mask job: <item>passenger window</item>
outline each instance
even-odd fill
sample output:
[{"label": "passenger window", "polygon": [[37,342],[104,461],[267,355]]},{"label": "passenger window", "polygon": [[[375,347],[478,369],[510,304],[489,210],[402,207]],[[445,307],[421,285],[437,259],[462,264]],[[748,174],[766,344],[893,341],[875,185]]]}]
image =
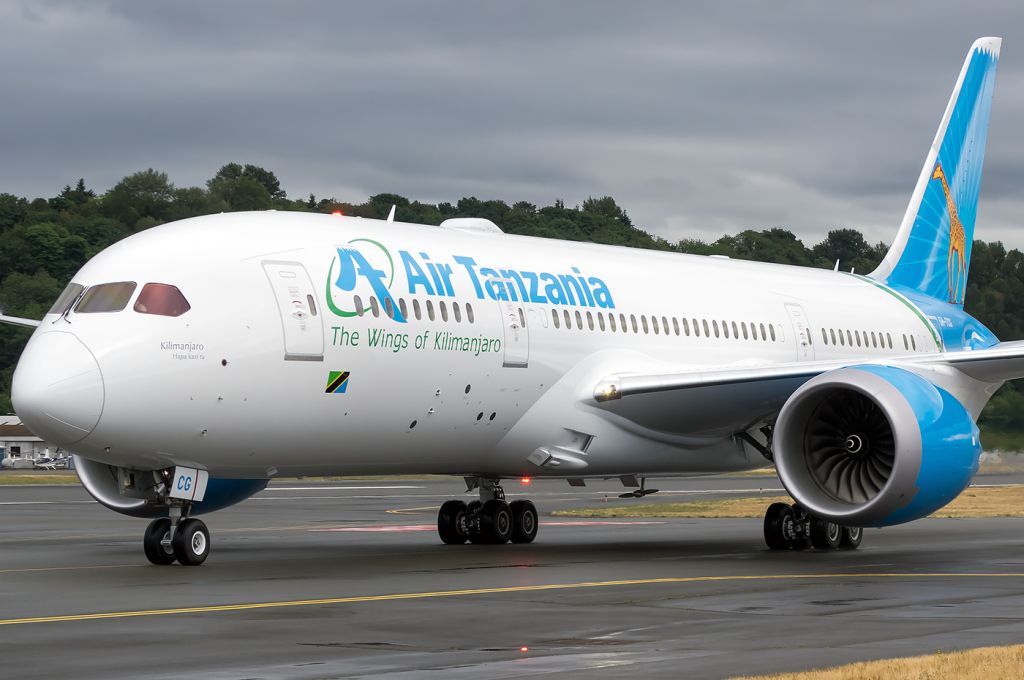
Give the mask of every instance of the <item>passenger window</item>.
[{"label": "passenger window", "polygon": [[631,326],[634,333],[638,333],[639,331],[638,323],[634,314],[630,315]]},{"label": "passenger window", "polygon": [[576,325],[578,329],[581,330],[583,329],[583,325],[582,316],[580,312],[576,309],[575,314]]},{"label": "passenger window", "polygon": [[355,313],[359,316],[363,316],[366,310],[365,309],[362,301],[360,295],[354,295],[354,301]]},{"label": "passenger window", "polygon": [[855,338],[856,344],[859,348],[861,345],[861,339],[860,332],[858,331],[854,331]]},{"label": "passenger window", "polygon": [[878,345],[877,342],[877,338],[874,331],[870,333],[872,345],[876,349]]},{"label": "passenger window", "polygon": [[[832,346],[837,344],[835,330],[830,328],[829,332]],[[840,336],[841,338],[841,333]]]},{"label": "passenger window", "polygon": [[564,326],[565,324],[566,329],[572,329],[572,324],[570,314],[568,310],[563,310]]},{"label": "passenger window", "polygon": [[754,322],[750,322],[750,332],[752,340],[758,340],[757,326]]},{"label": "passenger window", "polygon": [[760,326],[760,335],[762,339],[763,340],[767,340],[768,336],[765,327],[763,323],[761,323]]},{"label": "passenger window", "polygon": [[614,332],[617,330],[616,325],[616,318],[614,313],[609,313],[608,318],[609,325],[610,331]]},{"label": "passenger window", "polygon": [[684,317],[682,320],[683,324],[683,329],[684,335],[689,336],[690,334],[690,327],[688,319]]},{"label": "passenger window", "polygon": [[[307,302],[311,315],[315,317],[317,315],[317,311],[315,302],[314,298],[312,294],[307,294]],[[145,293],[145,289],[144,287],[143,293]],[[182,301],[185,298],[182,296]]]},{"label": "passenger window", "polygon": [[739,334],[737,324],[735,321],[732,321],[731,324],[733,336],[734,339],[739,339]]},{"label": "passenger window", "polygon": [[712,324],[714,332],[714,334],[716,338],[720,337],[720,331],[719,327],[718,322],[717,320],[713,320]]},{"label": "passenger window", "polygon": [[649,334],[649,326],[647,317],[642,314],[640,318],[644,334]]},{"label": "passenger window", "polygon": [[82,285],[75,283],[69,283],[51,307],[48,313],[63,314],[68,308],[78,297],[84,289]]},{"label": "passenger window", "polygon": [[376,297],[371,296],[370,301],[370,306],[372,315],[378,319],[380,311],[378,303]]},{"label": "passenger window", "polygon": [[839,343],[841,346],[845,346],[845,338],[841,329],[838,334],[839,338]]},{"label": "passenger window", "polygon": [[910,338],[912,349],[917,352],[916,340],[914,335],[911,335]]},{"label": "passenger window", "polygon": [[412,303],[413,307],[414,317],[415,315],[416,320],[421,320],[421,309],[420,304],[418,299],[413,299]]},{"label": "passenger window", "polygon": [[654,334],[660,334],[660,331],[657,317],[651,316],[650,320]]},{"label": "passenger window", "polygon": [[556,309],[552,309],[552,315],[553,323],[555,328],[560,328],[560,322],[558,313]]},{"label": "passenger window", "polygon": [[460,306],[457,302],[453,302],[452,305],[454,318],[457,323],[461,323],[462,317]]},{"label": "passenger window", "polygon": [[399,298],[399,308],[403,319],[408,319],[409,317],[408,313],[408,309],[404,298]]},{"label": "passenger window", "polygon": [[[177,287],[168,284],[146,283],[143,288],[134,306],[134,310],[140,313],[176,317],[181,315],[190,310],[190,305]],[[315,305],[311,295],[307,295],[307,299],[312,315],[316,315]]]},{"label": "passenger window", "polygon": [[394,308],[393,301],[390,297],[384,300],[384,307],[385,315],[389,318],[394,318]]},{"label": "passenger window", "polygon": [[117,283],[102,284],[88,288],[73,310],[77,313],[117,312],[124,309],[135,290],[136,282],[119,282]]},{"label": "passenger window", "polygon": [[821,329],[822,339],[823,342],[826,346],[828,343],[828,337],[824,328]]},{"label": "passenger window", "polygon": [[675,335],[678,336],[680,335],[680,329],[678,319],[679,318],[673,317],[672,321],[673,329]]},{"label": "passenger window", "polygon": [[428,318],[431,322],[435,320],[435,313],[433,305],[431,300],[427,300],[425,304],[426,304],[426,309]]},{"label": "passenger window", "polygon": [[852,347],[853,345],[853,337],[851,331],[847,330],[846,329],[846,334],[847,344]]},{"label": "passenger window", "polygon": [[605,321],[604,314],[599,312],[597,315],[598,324],[601,331],[605,331]]},{"label": "passenger window", "polygon": [[465,306],[466,312],[467,321],[472,324],[474,321],[474,314],[473,309],[471,303],[467,302]]},{"label": "passenger window", "polygon": [[888,332],[886,332],[886,336],[888,347],[889,349],[893,349],[893,346],[891,334]]},{"label": "passenger window", "polygon": [[521,328],[525,328],[526,326],[526,320],[523,309],[522,308],[518,308],[518,312],[521,324]]},{"label": "passenger window", "polygon": [[722,329],[723,335],[726,339],[730,337],[729,326],[728,322],[724,321],[722,323]]},{"label": "passenger window", "polygon": [[702,319],[702,324],[705,338],[706,337],[710,337],[710,334],[709,325],[706,319]]},{"label": "passenger window", "polygon": [[770,336],[772,341],[776,341],[776,336],[774,324],[770,324],[772,325],[769,325]]},{"label": "passenger window", "polygon": [[441,317],[443,322],[448,322],[448,311],[446,303],[443,301],[439,301],[438,305],[439,307]]},{"label": "passenger window", "polygon": [[748,332],[748,330],[746,322],[741,322],[740,326],[742,331],[743,339],[745,340],[749,339]]}]

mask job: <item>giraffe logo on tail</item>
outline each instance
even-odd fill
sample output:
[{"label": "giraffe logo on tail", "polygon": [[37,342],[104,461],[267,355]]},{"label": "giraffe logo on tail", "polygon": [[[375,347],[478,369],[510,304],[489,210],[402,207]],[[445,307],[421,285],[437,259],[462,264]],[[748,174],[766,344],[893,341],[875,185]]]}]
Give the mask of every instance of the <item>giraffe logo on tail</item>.
[{"label": "giraffe logo on tail", "polygon": [[947,267],[949,302],[953,304],[962,304],[964,299],[966,278],[967,274],[965,232],[957,213],[957,209],[949,188],[941,163],[937,163],[933,172],[931,180],[940,180],[950,218],[950,230],[949,247],[947,259]]}]

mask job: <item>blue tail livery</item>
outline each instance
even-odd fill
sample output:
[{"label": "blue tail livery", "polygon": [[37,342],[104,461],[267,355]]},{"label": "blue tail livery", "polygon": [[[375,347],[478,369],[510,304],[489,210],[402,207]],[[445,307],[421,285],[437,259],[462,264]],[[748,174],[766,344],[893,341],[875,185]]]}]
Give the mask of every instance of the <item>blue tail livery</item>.
[{"label": "blue tail livery", "polygon": [[1001,39],[989,37],[977,40],[970,49],[926,160],[895,241],[883,261],[870,276],[891,286],[915,292],[962,307],[964,302],[993,91]]}]

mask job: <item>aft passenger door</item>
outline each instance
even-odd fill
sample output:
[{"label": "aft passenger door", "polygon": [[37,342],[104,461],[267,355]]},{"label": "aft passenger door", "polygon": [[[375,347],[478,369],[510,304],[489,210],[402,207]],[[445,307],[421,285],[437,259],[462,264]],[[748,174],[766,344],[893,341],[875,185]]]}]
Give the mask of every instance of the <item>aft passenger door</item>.
[{"label": "aft passenger door", "polygon": [[793,303],[786,303],[785,307],[790,319],[797,345],[796,349],[798,361],[809,361],[814,360],[815,354],[812,342],[810,325],[803,309],[799,304]]},{"label": "aft passenger door", "polygon": [[284,339],[284,359],[296,361],[323,361],[324,349],[324,332],[316,302],[315,291],[305,267],[300,262],[272,261],[264,261],[262,265],[270,283],[279,310]]}]

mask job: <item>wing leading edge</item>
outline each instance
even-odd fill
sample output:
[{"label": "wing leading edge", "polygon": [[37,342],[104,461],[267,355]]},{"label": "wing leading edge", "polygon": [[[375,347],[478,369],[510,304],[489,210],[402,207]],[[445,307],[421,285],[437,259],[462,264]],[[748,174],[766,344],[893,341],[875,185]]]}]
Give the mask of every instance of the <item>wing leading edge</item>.
[{"label": "wing leading edge", "polygon": [[598,408],[649,429],[672,433],[727,435],[739,431],[760,420],[772,418],[793,392],[805,382],[825,372],[853,365],[875,364],[927,368],[942,366],[952,367],[969,377],[983,382],[994,383],[1024,377],[1024,341],[1000,343],[987,349],[893,358],[889,361],[837,361],[797,362],[756,366],[728,366],[643,374],[623,373],[612,374],[599,381],[593,392],[593,399]]}]

